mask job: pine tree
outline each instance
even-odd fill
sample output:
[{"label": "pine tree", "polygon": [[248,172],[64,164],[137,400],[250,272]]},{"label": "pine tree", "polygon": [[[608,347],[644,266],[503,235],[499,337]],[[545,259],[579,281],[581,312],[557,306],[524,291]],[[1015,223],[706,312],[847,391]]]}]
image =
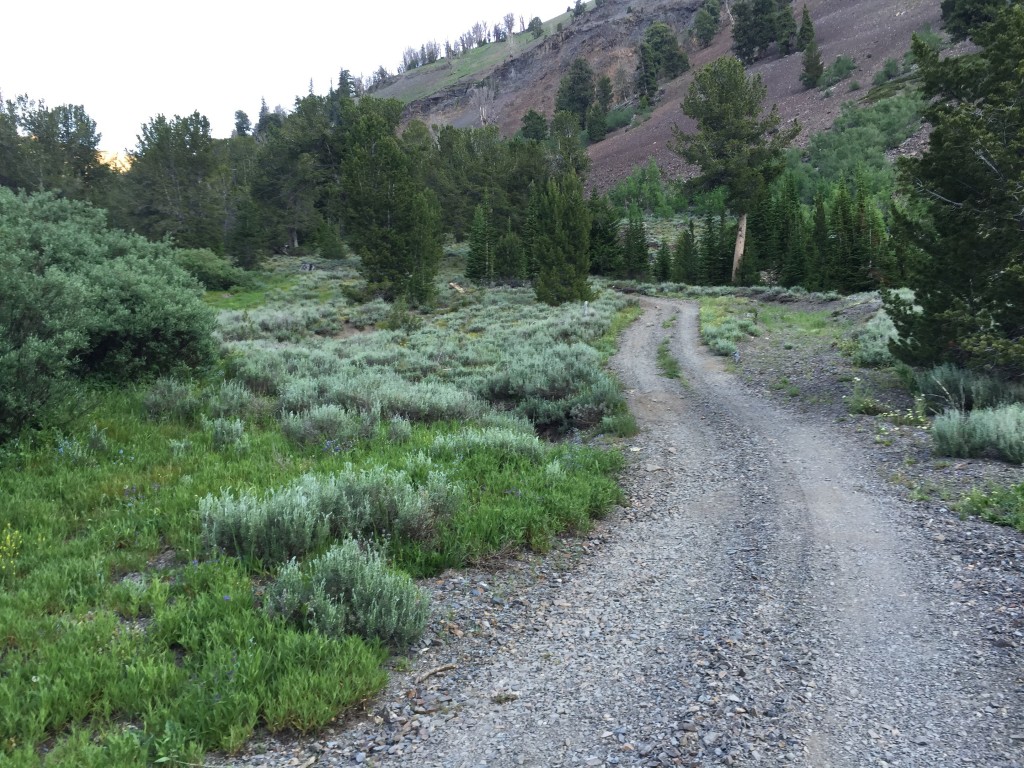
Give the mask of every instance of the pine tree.
[{"label": "pine tree", "polygon": [[796,50],[801,52],[805,50],[810,43],[815,39],[815,33],[812,21],[806,4],[804,4],[801,17],[801,21],[796,39]]},{"label": "pine tree", "polygon": [[672,271],[672,251],[671,247],[667,241],[663,241],[659,247],[654,266],[654,276],[657,282],[667,282],[670,278]]},{"label": "pine tree", "polygon": [[595,82],[594,73],[586,59],[579,57],[572,62],[568,74],[561,80],[555,101],[555,112],[563,111],[572,113],[576,118],[579,130],[585,126],[588,109],[595,99]]},{"label": "pine tree", "polygon": [[817,45],[816,40],[812,37],[804,50],[802,62],[801,83],[808,89],[816,88],[824,72],[824,67],[819,49]]},{"label": "pine tree", "polygon": [[795,37],[797,33],[797,25],[791,6],[787,0],[781,0],[775,16],[775,39],[779,46],[780,53],[784,56],[792,53],[795,48]]},{"label": "pine tree", "polygon": [[632,204],[629,209],[626,228],[623,240],[624,277],[640,281],[647,279],[650,270],[645,228],[642,214],[638,206]]},{"label": "pine tree", "polygon": [[465,273],[466,278],[478,282],[488,282],[493,281],[495,274],[495,256],[494,252],[495,240],[491,220],[492,211],[490,207],[488,198],[486,195],[484,202],[476,206],[470,232],[470,246],[466,264]]},{"label": "pine tree", "polygon": [[570,301],[581,301],[591,298],[591,291],[588,283],[590,216],[583,196],[582,185],[578,178],[571,174],[558,178],[551,178],[543,188],[537,188],[537,222],[534,247],[539,270],[534,285],[537,299],[551,305],[557,305]]},{"label": "pine tree", "polygon": [[606,196],[593,192],[588,200],[588,206],[591,217],[590,246],[590,265],[592,274],[607,276],[621,276],[624,270],[622,248],[619,237],[619,216]]},{"label": "pine tree", "polygon": [[679,236],[677,240],[673,257],[673,266],[671,278],[673,282],[682,283],[690,285],[697,284],[699,280],[699,263],[694,222],[691,218],[687,227]]},{"label": "pine tree", "polygon": [[944,361],[1015,379],[1024,376],[1024,252],[1021,180],[1024,176],[1024,101],[1021,97],[1020,65],[1024,58],[1024,5],[1014,3],[1000,8],[994,23],[971,34],[980,50],[962,56],[942,58],[921,39],[915,38],[911,47],[922,73],[925,95],[932,99],[924,116],[934,127],[926,153],[919,159],[903,161],[900,170],[901,188],[924,213],[912,231],[915,245],[921,249],[925,262],[908,287],[915,291],[912,303],[887,295],[886,305],[900,336],[892,351],[910,365],[934,365]]},{"label": "pine tree", "polygon": [[698,129],[695,135],[674,131],[673,150],[700,167],[703,175],[695,182],[705,188],[724,186],[728,192],[728,205],[739,217],[733,260],[733,274],[738,273],[743,259],[747,219],[764,190],[780,175],[784,168],[783,151],[801,129],[796,122],[782,129],[777,104],[765,116],[761,115],[767,91],[760,74],[748,79],[740,61],[731,57],[722,57],[701,69],[691,84],[683,104],[683,112],[696,120]]},{"label": "pine tree", "polygon": [[512,228],[511,220],[509,217],[505,234],[498,240],[495,246],[495,259],[494,278],[504,280],[522,280],[527,278],[528,271],[525,252],[522,239]]}]

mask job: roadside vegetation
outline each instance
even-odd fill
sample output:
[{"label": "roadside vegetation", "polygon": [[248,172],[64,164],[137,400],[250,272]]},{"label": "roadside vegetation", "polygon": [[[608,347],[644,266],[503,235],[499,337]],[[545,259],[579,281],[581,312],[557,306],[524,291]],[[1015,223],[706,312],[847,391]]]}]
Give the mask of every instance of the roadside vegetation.
[{"label": "roadside vegetation", "polygon": [[218,306],[211,365],[188,374],[174,368],[134,385],[77,384],[81,406],[59,422],[10,438],[0,453],[4,484],[0,502],[0,622],[4,627],[0,705],[5,765],[133,766],[162,762],[199,764],[208,749],[236,751],[257,729],[315,731],[383,686],[387,656],[405,651],[424,628],[428,599],[411,579],[520,547],[545,550],[559,533],[584,531],[617,500],[618,452],[546,441],[570,430],[590,434],[636,430],[617,385],[601,368],[617,333],[636,315],[636,307],[606,291],[589,304],[550,308],[536,302],[529,289],[501,289],[453,297],[428,314],[391,304],[355,303],[345,296],[359,279],[355,263],[340,262],[313,272],[251,276],[257,288],[206,293],[207,304]]}]

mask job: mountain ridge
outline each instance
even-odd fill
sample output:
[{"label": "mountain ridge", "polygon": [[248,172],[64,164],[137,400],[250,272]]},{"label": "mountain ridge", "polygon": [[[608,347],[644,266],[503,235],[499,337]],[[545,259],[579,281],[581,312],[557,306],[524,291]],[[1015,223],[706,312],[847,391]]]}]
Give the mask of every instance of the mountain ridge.
[{"label": "mountain ridge", "polygon": [[[614,132],[588,148],[592,164],[588,186],[602,192],[652,158],[672,177],[690,175],[684,161],[670,149],[674,125],[686,132],[693,126],[679,108],[695,70],[732,50],[732,29],[724,7],[721,28],[709,47],[701,49],[687,43],[687,31],[703,0],[650,0],[641,4],[622,0],[608,0],[574,20],[569,12],[545,23],[545,36],[529,41],[529,33],[514,35],[511,42],[491,43],[465,56],[405,72],[374,91],[374,95],[406,101],[405,119],[459,127],[498,126],[503,136],[510,136],[520,129],[522,116],[531,109],[551,117],[558,84],[575,58],[584,57],[598,76],[607,75],[620,86],[623,71],[631,83],[636,70],[638,43],[650,23],[667,22],[687,48],[692,69],[660,86],[659,97],[645,121]],[[853,76],[830,90],[804,89],[800,82],[802,55],[796,52],[782,57],[775,52],[747,67],[748,73],[762,75],[768,92],[767,105],[778,104],[783,121],[799,120],[803,129],[796,143],[830,127],[845,101],[866,97],[871,80],[889,57],[898,59],[909,49],[911,34],[926,27],[938,30],[941,18],[939,0],[904,0],[894,3],[883,0],[809,0],[807,4],[826,66],[840,55],[852,57],[857,64]],[[616,104],[630,103],[616,92]],[[462,72],[450,83],[457,66]],[[853,82],[863,87],[850,91]]]}]

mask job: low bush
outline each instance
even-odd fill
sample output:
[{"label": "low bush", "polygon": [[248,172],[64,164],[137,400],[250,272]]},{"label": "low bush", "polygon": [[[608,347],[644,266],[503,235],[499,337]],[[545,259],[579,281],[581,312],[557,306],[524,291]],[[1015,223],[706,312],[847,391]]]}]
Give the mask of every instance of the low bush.
[{"label": "low bush", "polygon": [[968,413],[954,410],[948,411],[936,417],[932,426],[933,445],[936,454],[959,457],[982,457],[989,456],[1020,464],[1024,462],[1024,404],[1014,404],[995,408],[976,409]]},{"label": "low bush", "polygon": [[1024,385],[995,378],[946,363],[916,374],[916,387],[924,398],[929,412],[938,413],[951,409],[962,411],[996,407],[1017,403],[1024,403]]},{"label": "low bush", "polygon": [[432,455],[458,461],[468,454],[478,451],[492,451],[503,457],[518,456],[539,462],[543,460],[549,449],[531,431],[526,433],[509,428],[492,427],[481,429],[466,429],[456,433],[441,434],[434,438],[430,450]]},{"label": "low bush", "polygon": [[293,561],[282,567],[277,578],[267,589],[266,608],[270,616],[282,616],[290,623],[303,629],[312,629],[332,638],[352,634],[398,649],[406,648],[422,635],[429,612],[429,600],[425,592],[417,587],[407,574],[389,570],[382,555],[372,548],[364,551],[355,540],[348,539],[302,567]]},{"label": "low bush", "polygon": [[351,410],[332,404],[314,406],[300,413],[288,413],[281,416],[282,431],[292,441],[302,446],[319,445],[326,450],[337,452],[351,449],[357,441],[367,439],[373,436],[379,420],[379,414],[356,410]]},{"label": "low bush", "polygon": [[1008,525],[1024,532],[1024,482],[1013,486],[992,488],[987,490],[974,490],[965,495],[958,504],[958,509],[963,515],[977,516],[987,521],[1002,525]]},{"label": "low bush", "polygon": [[856,366],[869,367],[890,365],[895,362],[889,350],[889,341],[897,336],[895,327],[887,314],[884,310],[880,310],[852,335],[854,343],[851,357]]},{"label": "low bush", "polygon": [[246,445],[245,436],[245,424],[240,418],[228,418],[220,417],[211,419],[203,418],[203,429],[209,434],[213,450],[223,450],[227,448],[232,448],[236,450],[244,450]]},{"label": "low bush", "polygon": [[178,264],[195,278],[208,290],[227,290],[233,287],[247,287],[251,281],[249,274],[242,269],[232,265],[228,260],[207,249],[177,249],[175,253],[175,259]]},{"label": "low bush", "polygon": [[206,396],[206,405],[209,415],[216,418],[227,417],[248,417],[254,415],[259,409],[257,398],[240,381],[230,380],[221,382],[217,387],[209,391]]},{"label": "low bush", "polygon": [[189,423],[197,419],[202,409],[202,403],[192,384],[168,377],[160,377],[147,391],[143,399],[143,408],[150,419],[166,419]]},{"label": "low bush", "polygon": [[840,54],[832,64],[826,67],[817,85],[821,88],[830,88],[850,76],[856,68],[856,64],[853,58]]},{"label": "low bush", "polygon": [[349,470],[328,476],[306,475],[290,485],[261,495],[223,493],[218,496],[209,495],[201,500],[199,509],[205,545],[220,552],[259,561],[265,564],[282,562],[321,550],[331,541],[351,536],[372,537],[394,536],[401,539],[423,541],[434,536],[438,528],[460,503],[462,491],[441,472],[434,473],[420,488],[413,484],[405,472],[376,467],[363,470]]}]

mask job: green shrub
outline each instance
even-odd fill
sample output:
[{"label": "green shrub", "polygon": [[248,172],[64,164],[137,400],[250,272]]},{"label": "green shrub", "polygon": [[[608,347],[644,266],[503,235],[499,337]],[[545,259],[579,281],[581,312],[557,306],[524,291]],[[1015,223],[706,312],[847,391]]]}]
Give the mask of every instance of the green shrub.
[{"label": "green shrub", "polygon": [[877,86],[882,85],[895,78],[901,74],[901,67],[900,62],[892,58],[888,58],[884,63],[882,69],[874,75],[873,84]]},{"label": "green shrub", "polygon": [[978,516],[987,521],[1003,525],[1009,525],[1024,532],[1024,482],[1013,486],[992,488],[987,490],[973,490],[962,498],[957,507],[962,514],[967,515]]},{"label": "green shrub", "polygon": [[855,364],[862,367],[883,366],[892,364],[894,360],[889,350],[889,341],[896,337],[896,329],[888,315],[884,310],[880,310],[853,334],[854,346],[851,357]]},{"label": "green shrub", "polygon": [[357,441],[372,437],[379,419],[377,414],[348,409],[332,404],[312,406],[309,410],[299,413],[288,413],[281,417],[282,432],[292,441],[305,446],[319,444],[327,451],[336,452],[350,450]]},{"label": "green shrub", "polygon": [[252,415],[258,410],[258,400],[240,381],[229,380],[221,382],[217,388],[207,393],[206,401],[208,413],[214,417],[247,417]]},{"label": "green shrub", "polygon": [[855,60],[849,56],[839,55],[832,64],[826,67],[818,84],[820,88],[828,88],[833,86],[850,76],[856,68]]},{"label": "green shrub", "polygon": [[210,436],[213,450],[222,450],[226,448],[233,448],[237,450],[242,450],[246,447],[245,432],[245,423],[239,418],[229,418],[219,417],[212,419],[203,418],[203,428]]},{"label": "green shrub", "polygon": [[968,413],[954,410],[948,411],[936,417],[932,427],[933,446],[936,454],[960,457],[978,457],[991,456],[1015,463],[1024,463],[1024,404],[1014,404],[995,408],[976,409]]},{"label": "green shrub", "polygon": [[226,259],[207,249],[177,249],[174,253],[175,260],[184,269],[194,277],[208,290],[227,290],[235,286],[246,287],[251,281],[249,275],[243,270],[234,266]]},{"label": "green shrub", "polygon": [[273,616],[280,616],[303,629],[312,629],[329,636],[352,634],[399,649],[406,648],[422,635],[429,613],[429,598],[406,574],[389,570],[380,552],[370,549],[364,552],[356,541],[348,539],[301,568],[295,561],[285,565],[267,591],[266,609]]},{"label": "green shrub", "polygon": [[[66,376],[101,377],[118,381],[167,372],[185,366],[208,366],[214,358],[212,313],[201,300],[199,285],[174,260],[174,250],[168,243],[154,243],[107,227],[104,212],[81,203],[57,199],[47,194],[25,196],[0,188],[0,348],[1,427],[6,437],[39,417],[66,387]],[[26,406],[24,392],[37,399],[34,408]]]},{"label": "green shrub", "polygon": [[168,377],[161,377],[150,386],[143,398],[143,408],[150,419],[168,419],[188,423],[195,421],[200,413],[202,404],[192,384]]},{"label": "green shrub", "polygon": [[608,133],[627,126],[631,123],[635,112],[632,107],[620,107],[609,111],[606,117],[606,126]]},{"label": "green shrub", "polygon": [[405,472],[375,467],[359,471],[351,469],[329,476],[306,475],[290,485],[261,495],[223,493],[219,496],[208,495],[201,500],[199,509],[205,543],[210,548],[229,554],[269,563],[278,563],[320,550],[330,541],[352,536],[394,536],[401,539],[422,541],[433,537],[442,523],[461,502],[461,487],[449,481],[443,473],[436,473],[417,488]]},{"label": "green shrub", "polygon": [[924,398],[929,412],[936,413],[951,409],[969,411],[975,409],[992,408],[1017,403],[1024,403],[1024,385],[991,377],[947,363],[916,373],[916,387]]},{"label": "green shrub", "polygon": [[538,462],[543,460],[548,450],[547,446],[543,443],[531,432],[526,433],[508,428],[493,427],[481,429],[466,429],[456,433],[441,434],[435,437],[431,446],[431,454],[458,462],[468,455],[480,451],[492,451],[504,457],[511,456],[519,456]]},{"label": "green shrub", "polygon": [[387,439],[393,444],[401,444],[409,441],[412,435],[412,425],[408,420],[401,416],[396,415],[390,418],[387,423]]}]

